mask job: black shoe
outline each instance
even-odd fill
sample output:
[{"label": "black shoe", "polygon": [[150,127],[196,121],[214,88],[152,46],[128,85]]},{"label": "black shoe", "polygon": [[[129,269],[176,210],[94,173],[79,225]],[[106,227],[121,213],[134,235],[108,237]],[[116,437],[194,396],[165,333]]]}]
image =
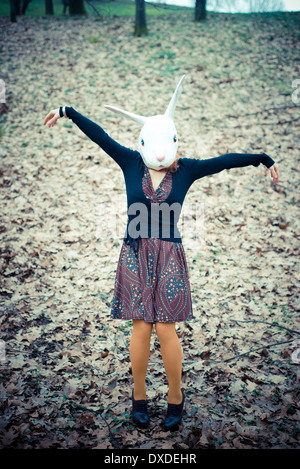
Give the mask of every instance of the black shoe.
[{"label": "black shoe", "polygon": [[140,427],[142,428],[146,428],[149,424],[149,418],[147,408],[147,401],[145,400],[135,400],[133,390],[132,393],[132,418],[135,423]]},{"label": "black shoe", "polygon": [[167,414],[163,425],[165,431],[174,431],[178,430],[179,425],[181,422],[183,414],[184,409],[185,397],[183,390],[181,390],[182,392],[182,400],[181,404],[168,404]]}]

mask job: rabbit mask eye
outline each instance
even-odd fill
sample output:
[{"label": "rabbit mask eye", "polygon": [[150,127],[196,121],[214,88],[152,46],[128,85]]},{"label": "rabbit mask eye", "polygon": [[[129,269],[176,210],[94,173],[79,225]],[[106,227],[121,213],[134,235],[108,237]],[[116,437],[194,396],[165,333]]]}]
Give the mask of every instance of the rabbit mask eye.
[{"label": "rabbit mask eye", "polygon": [[141,139],[141,145],[144,146],[145,144],[143,139]]},{"label": "rabbit mask eye", "polygon": [[177,137],[178,136],[174,135],[173,140],[174,143],[178,142],[177,141]]}]

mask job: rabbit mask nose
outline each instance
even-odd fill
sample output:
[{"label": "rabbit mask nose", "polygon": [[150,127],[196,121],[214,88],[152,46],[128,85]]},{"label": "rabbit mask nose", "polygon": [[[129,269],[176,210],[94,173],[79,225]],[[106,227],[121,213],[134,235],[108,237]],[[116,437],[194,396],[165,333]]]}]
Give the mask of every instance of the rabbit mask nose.
[{"label": "rabbit mask nose", "polygon": [[166,158],[163,156],[157,156],[157,160],[161,162]]}]

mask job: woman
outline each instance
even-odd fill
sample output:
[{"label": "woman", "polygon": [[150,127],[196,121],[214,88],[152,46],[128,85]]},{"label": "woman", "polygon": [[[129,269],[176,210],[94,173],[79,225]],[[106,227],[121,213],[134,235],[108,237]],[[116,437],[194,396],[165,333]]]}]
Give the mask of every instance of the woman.
[{"label": "woman", "polygon": [[[114,159],[123,171],[126,187],[128,206],[128,223],[120,254],[115,281],[114,294],[112,303],[111,316],[118,319],[132,320],[133,327],[130,345],[130,354],[134,387],[132,394],[132,416],[135,423],[141,427],[146,427],[149,423],[145,382],[150,350],[150,339],[154,323],[159,342],[169,387],[167,412],[164,421],[164,429],[173,431],[178,428],[183,415],[185,396],[181,386],[182,354],[180,342],[175,327],[177,322],[190,320],[193,316],[189,278],[185,254],[180,235],[176,230],[176,225],[185,196],[193,182],[205,176],[227,169],[251,165],[258,166],[261,162],[268,168],[275,184],[279,179],[279,171],[273,160],[267,154],[242,154],[232,153],[218,157],[204,160],[177,157],[168,165],[164,165],[165,155],[156,154],[157,161],[147,166],[139,151],[134,151],[122,146],[107,135],[101,127],[79,113],[71,107],[61,107],[50,112],[45,119],[44,124],[52,128],[61,117],[68,117],[92,140]],[[167,235],[161,234],[162,222],[160,218],[157,225],[160,229],[155,236],[151,236],[150,232],[147,228],[143,235],[133,236],[133,230],[128,229],[135,219],[129,209],[139,202],[148,208],[161,207],[164,203],[168,207],[178,204],[179,209],[167,226],[174,230]],[[140,138],[140,149],[145,146],[144,138]],[[149,213],[144,221],[154,222]],[[177,142],[177,138],[174,134],[173,143]]]}]

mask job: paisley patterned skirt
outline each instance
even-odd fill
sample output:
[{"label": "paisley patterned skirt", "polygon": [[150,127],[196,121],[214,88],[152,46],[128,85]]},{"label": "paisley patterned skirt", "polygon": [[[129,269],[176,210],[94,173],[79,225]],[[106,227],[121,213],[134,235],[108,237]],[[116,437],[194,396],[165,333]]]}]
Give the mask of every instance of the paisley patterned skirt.
[{"label": "paisley patterned skirt", "polygon": [[123,242],[119,258],[115,281],[111,312],[111,318],[127,320],[140,319],[150,323],[161,322],[167,323],[191,320],[193,316],[191,295],[188,271],[184,248],[181,242],[176,243],[162,240],[158,238],[141,238],[138,252],[134,251],[133,247]]}]

